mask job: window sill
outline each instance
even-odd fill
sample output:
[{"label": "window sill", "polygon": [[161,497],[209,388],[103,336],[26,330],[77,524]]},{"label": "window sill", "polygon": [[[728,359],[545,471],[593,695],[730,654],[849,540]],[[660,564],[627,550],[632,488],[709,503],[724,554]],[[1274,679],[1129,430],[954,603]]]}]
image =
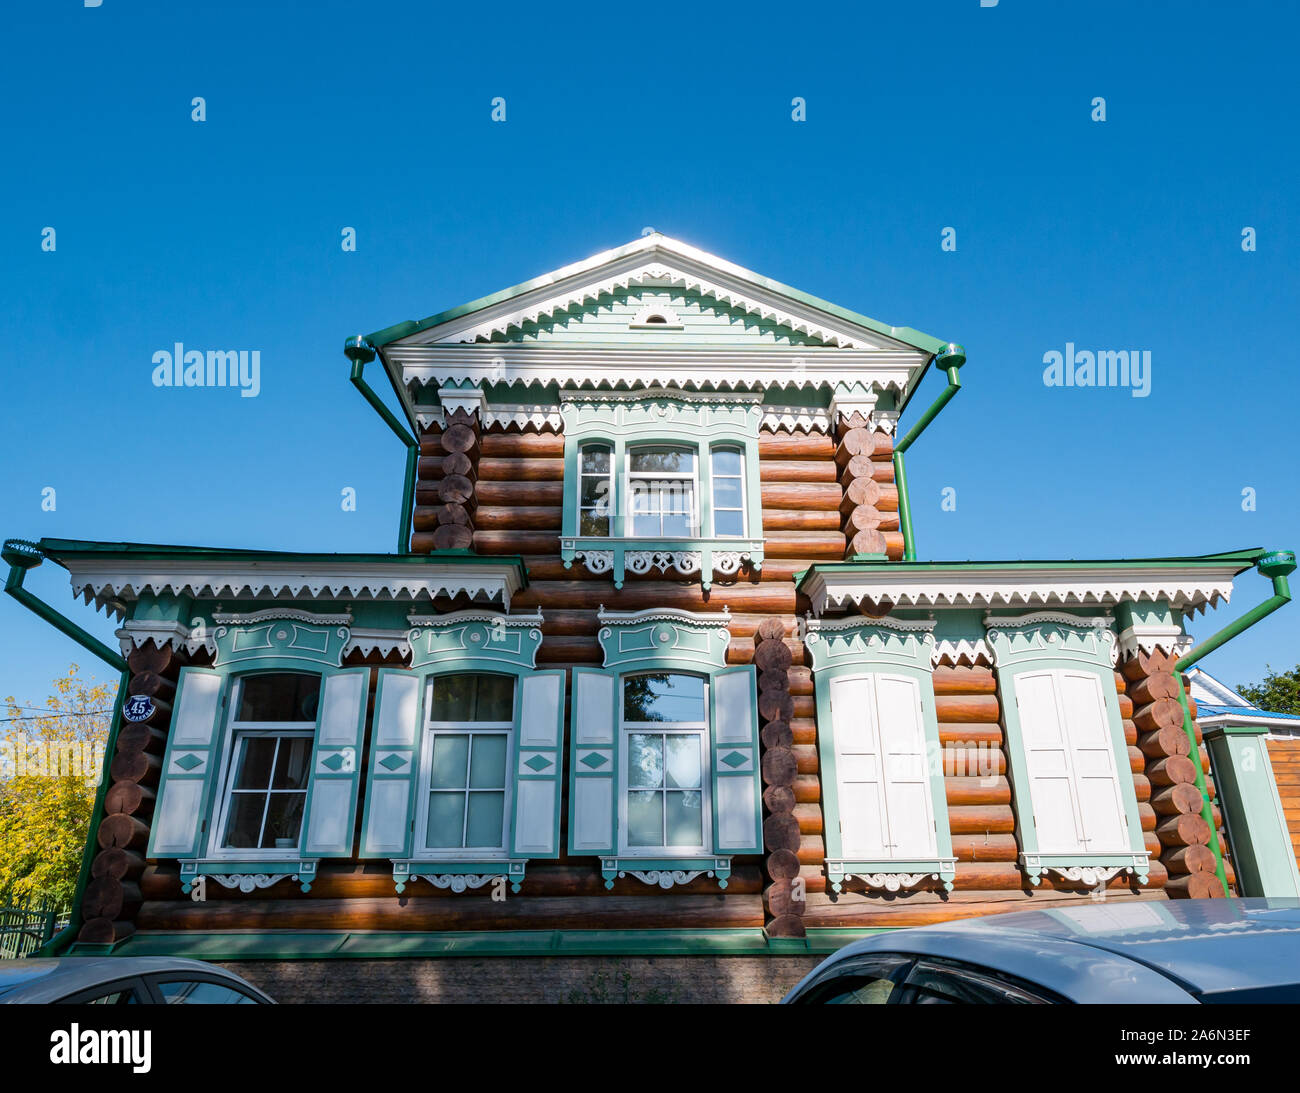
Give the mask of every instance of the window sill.
[{"label": "window sill", "polygon": [[955,858],[937,858],[898,860],[827,859],[825,863],[827,874],[834,892],[841,893],[844,882],[856,878],[862,880],[868,888],[892,893],[914,888],[926,881],[939,881],[945,891],[952,891],[955,875]]},{"label": "window sill", "polygon": [[412,880],[421,877],[436,887],[458,893],[482,887],[502,877],[510,881],[512,892],[519,893],[523,881],[527,859],[495,858],[471,860],[459,859],[432,860],[427,858],[415,859],[392,859],[393,879],[397,893],[401,894]]},{"label": "window sill", "polygon": [[667,890],[677,885],[687,884],[704,874],[717,878],[719,887],[725,890],[731,871],[731,858],[710,856],[663,858],[654,858],[624,855],[616,858],[601,858],[601,869],[606,889],[612,889],[615,879],[631,875],[644,883]]},{"label": "window sill", "polygon": [[262,856],[251,854],[239,859],[223,857],[180,861],[180,878],[182,882],[182,891],[188,894],[196,881],[208,877],[225,888],[248,892],[269,887],[286,878],[299,882],[302,892],[308,892],[315,878],[319,859],[303,859],[295,854],[291,857],[280,854]]},{"label": "window sill", "polygon": [[1083,853],[1077,852],[1060,854],[1024,853],[1020,855],[1021,864],[1033,885],[1040,885],[1043,873],[1050,871],[1056,873],[1064,880],[1092,887],[1107,882],[1121,873],[1136,874],[1139,884],[1147,884],[1150,855],[1145,851],[1122,851],[1111,853]]},{"label": "window sill", "polygon": [[688,538],[584,537],[561,537],[561,557],[566,569],[580,560],[592,574],[611,574],[616,588],[622,588],[627,572],[643,574],[656,570],[666,574],[670,569],[687,577],[700,575],[703,587],[708,590],[715,574],[732,577],[747,565],[756,571],[762,568],[764,540],[726,537],[702,539]]}]

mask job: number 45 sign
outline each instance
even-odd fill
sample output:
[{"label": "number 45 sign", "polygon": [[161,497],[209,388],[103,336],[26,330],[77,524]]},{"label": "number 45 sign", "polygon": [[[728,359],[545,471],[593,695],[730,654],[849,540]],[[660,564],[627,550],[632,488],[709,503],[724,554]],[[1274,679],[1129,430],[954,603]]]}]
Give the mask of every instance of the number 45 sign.
[{"label": "number 45 sign", "polygon": [[143,722],[153,715],[156,709],[153,701],[148,695],[133,695],[128,698],[124,705],[123,714],[126,720],[133,722]]}]

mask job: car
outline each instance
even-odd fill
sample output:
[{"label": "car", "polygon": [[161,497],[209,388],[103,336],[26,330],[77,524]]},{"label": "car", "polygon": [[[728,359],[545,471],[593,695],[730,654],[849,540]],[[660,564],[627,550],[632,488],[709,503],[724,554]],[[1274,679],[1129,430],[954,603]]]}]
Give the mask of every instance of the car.
[{"label": "car", "polygon": [[198,960],[163,957],[86,957],[82,958],[30,958],[0,961],[0,1003],[57,1004],[274,1004],[272,999],[242,978],[219,967]]},{"label": "car", "polygon": [[1137,1003],[1188,1004],[1300,1002],[1300,900],[1262,899],[1100,901],[1076,907],[1005,913],[877,934],[844,947],[815,968],[782,999],[783,1004],[946,1004]]}]

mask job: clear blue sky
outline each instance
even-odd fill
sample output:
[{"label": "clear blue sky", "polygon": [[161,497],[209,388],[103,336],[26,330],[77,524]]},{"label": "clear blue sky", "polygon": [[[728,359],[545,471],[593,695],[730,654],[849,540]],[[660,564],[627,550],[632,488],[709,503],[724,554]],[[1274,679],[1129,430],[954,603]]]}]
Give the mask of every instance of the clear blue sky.
[{"label": "clear blue sky", "polygon": [[[0,176],[0,308],[7,337],[0,533],[295,549],[392,550],[404,451],[348,384],[342,338],[430,314],[637,237],[647,225],[873,317],[965,343],[967,387],[917,446],[910,462],[920,554],[937,558],[1131,557],[1300,544],[1296,494],[1297,109],[1295,8],[1274,3],[951,3],[692,7],[472,4],[202,4],[66,1],[6,7],[0,102],[5,164]],[[37,704],[73,658],[103,679],[106,669],[7,598],[0,598],[0,691]],[[153,388],[151,355],[174,344],[262,351],[262,394]],[[1065,347],[1151,350],[1152,394],[1043,386],[1043,354]],[[1204,664],[1233,684],[1300,661],[1300,605],[1276,615]],[[29,586],[106,637],[113,627],[71,601],[62,571],[45,565]],[[1248,575],[1215,626],[1264,597],[1266,582]],[[342,487],[357,489],[358,511],[340,511]],[[957,512],[940,511],[942,487],[957,489]],[[506,98],[507,122],[490,121],[492,97]],[[358,251],[341,251],[340,231],[357,229]],[[1258,251],[1242,252],[1243,227],[1257,229]],[[807,100],[807,122],[790,120],[794,96]],[[941,230],[956,227],[957,251],[941,251]],[[1107,121],[1090,120],[1094,96],[1106,98]],[[193,97],[206,98],[207,121],[191,121]],[[41,251],[44,227],[57,229],[57,251]],[[42,511],[42,488],[57,489],[57,510]],[[1257,510],[1242,511],[1243,488],[1257,490]]]}]

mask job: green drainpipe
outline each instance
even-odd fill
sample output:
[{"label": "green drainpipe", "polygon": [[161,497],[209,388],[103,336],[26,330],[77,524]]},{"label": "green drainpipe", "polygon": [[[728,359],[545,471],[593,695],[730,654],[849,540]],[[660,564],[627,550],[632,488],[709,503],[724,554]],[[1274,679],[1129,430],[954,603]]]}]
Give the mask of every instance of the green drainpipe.
[{"label": "green drainpipe", "polygon": [[89,875],[110,777],[110,758],[114,753],[131,672],[124,658],[23,587],[26,572],[42,563],[46,557],[35,544],[22,540],[9,540],[4,543],[1,557],[10,567],[4,591],[50,624],[121,673],[109,732],[106,742],[100,780],[91,816],[90,828],[84,849],[68,925],[38,950],[38,956],[55,956],[74,940],[81,923],[82,902]]},{"label": "green drainpipe", "polygon": [[899,497],[900,526],[904,539],[904,561],[913,561],[917,558],[913,533],[904,458],[906,451],[961,388],[959,370],[966,362],[965,349],[952,342],[934,358],[936,363],[947,372],[948,385],[896,446],[893,453],[893,464]]},{"label": "green drainpipe", "polygon": [[419,444],[400,421],[384,404],[365,380],[363,374],[364,366],[375,358],[375,350],[367,344],[361,335],[345,340],[344,353],[352,363],[351,382],[379,414],[398,438],[406,445],[407,451],[397,554],[410,554],[410,540],[415,494],[415,485],[419,453]]},{"label": "green drainpipe", "polygon": [[1216,871],[1226,896],[1230,893],[1211,804],[1206,790],[1205,778],[1195,737],[1195,729],[1182,677],[1184,673],[1201,659],[1244,631],[1291,600],[1288,577],[1296,568],[1296,555],[1289,551],[1277,551],[1261,555],[1255,563],[1259,572],[1273,581],[1273,596],[1196,646],[1176,662],[1175,669],[1179,701],[1183,710],[1184,730],[1188,738],[1196,774],[1195,782],[1202,795],[1202,815],[1212,831],[1211,848],[1216,858]]}]

